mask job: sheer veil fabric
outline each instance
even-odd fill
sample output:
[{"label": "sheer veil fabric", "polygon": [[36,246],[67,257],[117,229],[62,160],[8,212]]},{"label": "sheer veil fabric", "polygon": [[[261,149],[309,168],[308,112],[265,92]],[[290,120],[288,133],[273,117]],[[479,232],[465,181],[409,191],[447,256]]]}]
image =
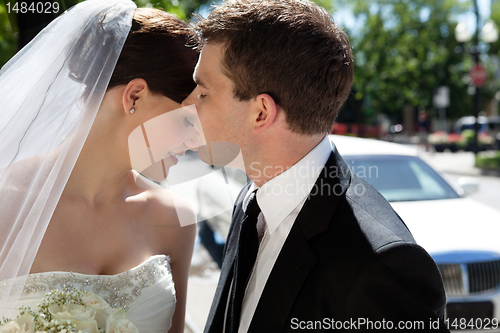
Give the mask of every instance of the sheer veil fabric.
[{"label": "sheer veil fabric", "polygon": [[89,0],[79,4],[57,18],[3,67],[0,73],[0,290],[0,317],[10,317],[14,306],[23,288],[20,278],[28,275],[44,233],[89,132],[130,29],[136,4],[129,0]]}]

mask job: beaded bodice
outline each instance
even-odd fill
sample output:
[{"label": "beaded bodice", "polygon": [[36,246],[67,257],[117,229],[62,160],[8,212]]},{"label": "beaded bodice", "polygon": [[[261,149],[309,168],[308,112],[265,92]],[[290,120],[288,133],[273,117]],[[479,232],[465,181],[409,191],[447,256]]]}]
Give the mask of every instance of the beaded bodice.
[{"label": "beaded bodice", "polygon": [[55,272],[31,274],[29,275],[23,290],[23,294],[27,295],[33,293],[43,292],[45,294],[54,290],[72,291],[73,289],[91,291],[100,296],[113,308],[122,308],[126,309],[131,302],[141,294],[142,289],[155,284],[160,279],[170,273],[169,256],[156,256],[150,258],[145,262],[138,266],[125,272],[114,275],[88,275],[69,272]]},{"label": "beaded bodice", "polygon": [[138,266],[125,272],[114,275],[90,275],[67,272],[48,272],[32,274],[28,276],[21,293],[18,304],[35,308],[42,298],[49,292],[56,290],[68,291],[73,290],[91,291],[101,297],[113,308],[124,308],[129,318],[137,327],[141,333],[156,332],[164,332],[168,331],[175,308],[176,300],[170,265],[170,257],[162,255],[151,257]]}]

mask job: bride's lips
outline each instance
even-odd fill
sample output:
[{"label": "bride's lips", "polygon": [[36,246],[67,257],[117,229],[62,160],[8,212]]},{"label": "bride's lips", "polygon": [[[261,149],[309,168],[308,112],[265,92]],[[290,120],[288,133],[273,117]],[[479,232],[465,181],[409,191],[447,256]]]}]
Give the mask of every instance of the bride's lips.
[{"label": "bride's lips", "polygon": [[176,156],[171,152],[169,152],[169,155],[174,164],[174,165],[178,163],[178,160]]}]

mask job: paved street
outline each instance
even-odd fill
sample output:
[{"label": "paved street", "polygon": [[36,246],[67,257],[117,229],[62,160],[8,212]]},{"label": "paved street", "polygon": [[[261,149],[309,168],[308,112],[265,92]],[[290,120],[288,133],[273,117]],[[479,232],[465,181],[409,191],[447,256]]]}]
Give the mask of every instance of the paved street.
[{"label": "paved street", "polygon": [[[494,208],[500,210],[500,177],[486,176],[479,176],[475,177],[479,184],[479,191],[469,196],[471,198]],[[458,183],[458,179],[463,176],[452,174],[447,174],[448,179],[453,182]]]},{"label": "paved street", "polygon": [[458,185],[458,182],[461,177],[472,177],[479,183],[479,191],[469,196],[471,198],[494,208],[500,210],[500,177],[490,176],[483,176],[478,168],[474,168],[474,154],[470,152],[462,152],[452,153],[448,152],[440,153],[429,153],[420,151],[419,156],[437,170],[443,172],[446,179],[453,185]]},{"label": "paved street", "polygon": [[197,243],[193,257],[188,286],[186,325],[185,333],[197,333],[202,332],[204,327],[215,291],[219,275],[219,270],[216,264],[210,257],[207,251],[199,244]]}]

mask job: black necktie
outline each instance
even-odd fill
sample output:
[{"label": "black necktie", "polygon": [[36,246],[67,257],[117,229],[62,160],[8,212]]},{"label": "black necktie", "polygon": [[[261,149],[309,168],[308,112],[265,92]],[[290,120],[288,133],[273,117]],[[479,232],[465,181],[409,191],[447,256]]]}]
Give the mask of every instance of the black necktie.
[{"label": "black necktie", "polygon": [[256,190],[251,195],[243,218],[241,224],[239,236],[238,249],[234,265],[233,282],[231,293],[229,300],[228,311],[226,319],[226,328],[225,333],[237,333],[240,320],[242,304],[248,280],[256,259],[259,246],[259,239],[256,226],[259,213],[261,212],[256,199]]}]

